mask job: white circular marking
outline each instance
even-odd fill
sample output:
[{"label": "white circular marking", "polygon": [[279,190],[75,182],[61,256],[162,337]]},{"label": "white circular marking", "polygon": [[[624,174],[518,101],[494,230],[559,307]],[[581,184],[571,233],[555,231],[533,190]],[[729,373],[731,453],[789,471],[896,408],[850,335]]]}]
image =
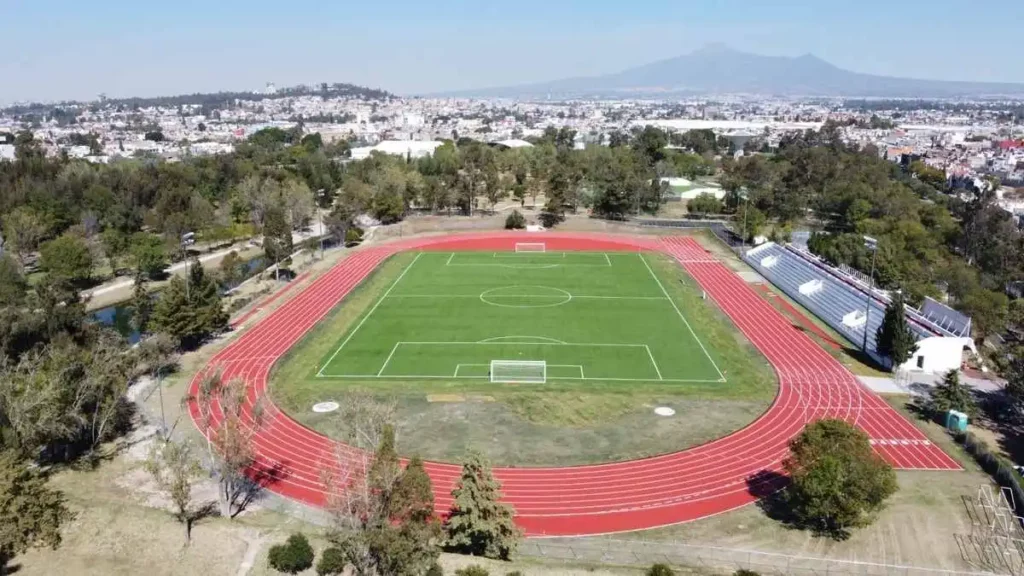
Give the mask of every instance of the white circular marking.
[{"label": "white circular marking", "polygon": [[654,412],[656,415],[666,417],[675,415],[676,412],[673,408],[665,406],[654,408]]},{"label": "white circular marking", "polygon": [[339,409],[340,407],[339,403],[331,401],[326,402],[321,402],[314,405],[312,409],[316,413],[326,413],[333,412]]},{"label": "white circular marking", "polygon": [[[482,302],[498,307],[513,308],[534,308],[553,307],[563,305],[571,301],[572,297],[571,293],[558,288],[536,285],[515,285],[490,289],[481,293],[479,297]],[[538,292],[549,291],[549,293],[502,294],[501,291],[524,289],[533,289]],[[540,303],[518,304],[508,304],[500,302],[501,299],[521,299],[526,300],[531,299]]]}]

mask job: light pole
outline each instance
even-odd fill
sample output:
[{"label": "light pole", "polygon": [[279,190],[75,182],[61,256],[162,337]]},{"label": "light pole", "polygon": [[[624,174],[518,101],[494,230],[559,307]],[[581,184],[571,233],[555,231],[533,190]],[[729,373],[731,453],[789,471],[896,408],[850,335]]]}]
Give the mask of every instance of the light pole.
[{"label": "light pole", "polygon": [[318,200],[317,204],[320,233],[319,238],[320,256],[322,261],[324,258],[324,242],[323,223],[322,204],[322,200],[325,194],[325,189],[322,188],[317,191]]},{"label": "light pole", "polygon": [[875,270],[875,261],[877,253],[877,239],[867,236],[863,236],[865,246],[869,248],[872,252],[871,269],[869,279],[869,288],[865,305],[865,317],[864,332],[862,348],[865,353],[867,353],[867,344],[871,304],[873,288],[873,278]]},{"label": "light pole", "polygon": [[157,385],[158,389],[160,407],[161,421],[161,436],[165,441],[167,437],[167,430],[164,407],[164,403],[162,391],[163,371],[163,365],[157,370],[158,381]]}]

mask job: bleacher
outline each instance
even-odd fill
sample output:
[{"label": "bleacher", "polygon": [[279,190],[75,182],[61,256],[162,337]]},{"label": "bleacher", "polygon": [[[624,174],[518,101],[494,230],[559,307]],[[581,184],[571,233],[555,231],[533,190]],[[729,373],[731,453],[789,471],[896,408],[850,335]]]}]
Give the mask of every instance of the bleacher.
[{"label": "bleacher", "polygon": [[[865,328],[867,332],[867,352],[880,361],[875,352],[875,335],[882,322],[889,298],[884,292],[872,289],[861,279],[837,270],[815,256],[799,248],[768,242],[747,252],[745,260],[776,287],[859,347],[864,340]],[[970,334],[970,319],[938,302],[927,299],[921,311],[907,305],[906,312],[909,324],[919,338],[938,336],[962,336]],[[870,312],[865,319],[865,311],[870,300]]]}]

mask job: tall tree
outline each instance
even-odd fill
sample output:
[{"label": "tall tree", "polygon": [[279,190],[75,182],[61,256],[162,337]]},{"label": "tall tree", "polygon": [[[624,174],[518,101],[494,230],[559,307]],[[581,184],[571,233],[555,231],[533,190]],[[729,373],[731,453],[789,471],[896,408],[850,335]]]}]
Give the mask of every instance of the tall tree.
[{"label": "tall tree", "polygon": [[40,241],[47,232],[47,228],[42,219],[33,209],[27,206],[20,206],[2,217],[3,230],[7,248],[15,253],[23,262],[27,255],[38,247]]},{"label": "tall tree", "polygon": [[93,265],[93,258],[88,246],[82,238],[72,234],[65,234],[42,245],[40,263],[41,267],[51,276],[77,284],[88,280],[91,276]]},{"label": "tall tree", "polygon": [[489,466],[479,454],[471,454],[464,463],[460,477],[452,493],[453,501],[445,526],[446,546],[456,552],[490,558],[507,560],[517,547],[522,532],[514,525],[512,508],[500,502],[500,486],[493,477]]},{"label": "tall tree", "polygon": [[192,451],[191,444],[170,441],[154,443],[145,467],[174,506],[174,518],[184,526],[186,545],[191,541],[191,533],[194,522],[208,511],[208,507],[195,505],[193,492],[195,484],[203,475],[203,471]]},{"label": "tall tree", "polygon": [[154,306],[151,321],[154,328],[175,338],[180,347],[187,349],[193,348],[211,335],[228,328],[228,316],[223,309],[221,298],[217,284],[213,279],[207,277],[201,264],[194,262],[190,267],[187,280],[177,276],[172,279]]},{"label": "tall tree", "polygon": [[897,291],[892,296],[886,308],[883,320],[876,333],[876,352],[889,359],[891,369],[895,370],[910,358],[916,350],[916,336],[909,326],[905,314],[905,304],[902,292]]},{"label": "tall tree", "polygon": [[61,544],[60,527],[76,517],[68,508],[63,493],[47,486],[47,479],[41,471],[20,459],[11,451],[0,452],[0,574],[6,573],[6,567],[13,558],[32,547],[45,546],[55,549]]},{"label": "tall tree", "polygon": [[292,232],[284,211],[279,206],[271,206],[266,211],[263,230],[264,238],[264,252],[269,262],[278,263],[288,257],[292,252]]},{"label": "tall tree", "polygon": [[929,407],[937,417],[951,410],[959,411],[972,416],[977,413],[977,405],[970,387],[961,382],[959,370],[953,369],[945,374],[942,381],[930,390]]},{"label": "tall tree", "polygon": [[807,426],[804,431],[790,442],[791,455],[782,463],[791,480],[791,485],[787,488],[785,501],[797,525],[840,539],[847,537],[850,529],[869,523],[876,512],[882,508],[886,499],[897,490],[895,471],[875,453],[866,434],[853,426],[841,420],[820,420]]},{"label": "tall tree", "polygon": [[153,301],[148,291],[146,275],[138,271],[134,279],[133,290],[133,294],[131,303],[132,315],[132,327],[141,334],[145,334],[148,329],[153,310]]}]

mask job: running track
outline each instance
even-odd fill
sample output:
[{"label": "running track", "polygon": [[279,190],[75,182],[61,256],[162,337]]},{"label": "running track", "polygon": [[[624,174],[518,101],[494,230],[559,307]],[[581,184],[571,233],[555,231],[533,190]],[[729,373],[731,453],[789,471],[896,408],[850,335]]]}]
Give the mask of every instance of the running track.
[{"label": "running track", "polygon": [[[591,234],[546,233],[527,237],[529,241],[546,241],[548,250],[656,250],[673,255],[775,368],[780,388],[772,405],[759,419],[732,435],[682,451],[641,460],[565,468],[496,468],[506,501],[515,506],[517,521],[530,536],[595,534],[649,528],[698,519],[749,504],[778,486],[782,459],[787,455],[787,443],[806,423],[822,418],[840,418],[858,425],[871,437],[875,450],[897,468],[958,470],[958,464],[925,438],[914,426],[873,393],[861,386],[851,373],[792,325],[742,280],[689,237],[646,238]],[[487,233],[408,240],[364,249],[347,258],[220,351],[190,384],[193,395],[203,374],[219,368],[225,380],[241,377],[249,384],[248,405],[265,396],[271,366],[384,259],[401,250],[507,250],[527,238],[521,233]],[[269,477],[268,490],[313,506],[322,506],[326,499],[321,470],[330,466],[339,477],[346,470],[358,469],[365,460],[357,449],[341,445],[299,424],[266,401],[261,427],[255,438],[257,457],[252,473]],[[437,510],[447,510],[458,466],[430,462],[426,465],[434,484]],[[222,416],[215,407],[211,425],[214,429]],[[194,421],[200,422],[197,407],[189,407]]]}]

